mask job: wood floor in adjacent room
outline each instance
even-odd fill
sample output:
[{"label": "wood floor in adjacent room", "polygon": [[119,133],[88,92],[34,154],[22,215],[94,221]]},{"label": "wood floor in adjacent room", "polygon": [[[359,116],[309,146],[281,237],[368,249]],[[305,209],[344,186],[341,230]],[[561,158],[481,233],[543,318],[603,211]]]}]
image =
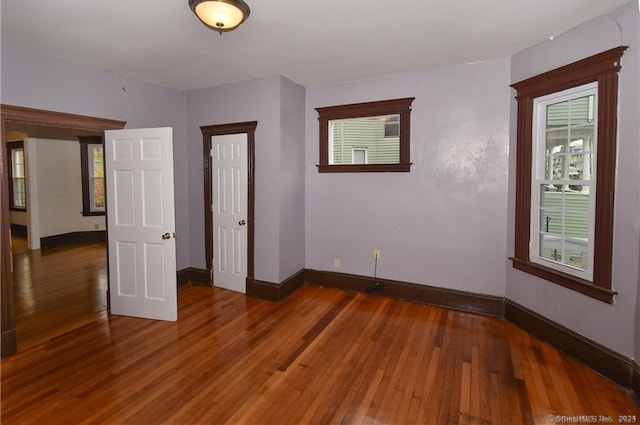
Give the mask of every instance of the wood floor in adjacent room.
[{"label": "wood floor in adjacent room", "polygon": [[499,424],[508,425],[552,423],[556,416],[599,415],[618,421],[618,415],[637,415],[640,422],[640,411],[621,388],[505,321],[498,319],[363,294],[305,285],[280,305],[220,289],[194,286],[179,287],[179,320],[174,324],[105,314],[106,256],[104,245],[80,245],[62,249],[14,252],[17,330],[19,353],[1,361],[1,424],[279,424]]}]

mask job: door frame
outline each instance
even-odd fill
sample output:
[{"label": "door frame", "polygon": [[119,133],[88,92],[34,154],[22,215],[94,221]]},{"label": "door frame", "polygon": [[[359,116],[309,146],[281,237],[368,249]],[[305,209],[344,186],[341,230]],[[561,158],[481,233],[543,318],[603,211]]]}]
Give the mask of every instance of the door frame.
[{"label": "door frame", "polygon": [[12,272],[11,267],[11,250],[8,188],[9,181],[4,144],[7,140],[7,124],[11,122],[44,126],[68,128],[82,130],[102,131],[112,129],[123,129],[127,121],[121,121],[52,111],[0,104],[0,117],[2,144],[0,151],[0,186],[2,195],[0,202],[0,250],[1,254],[0,269],[0,303],[1,315],[0,319],[1,333],[1,357],[6,357],[17,352],[17,341],[15,327],[15,319]]},{"label": "door frame", "polygon": [[255,215],[254,211],[255,199],[255,131],[258,121],[251,121],[205,126],[200,126],[203,136],[203,164],[204,186],[204,220],[205,254],[206,268],[209,273],[211,286],[213,286],[213,226],[212,221],[213,217],[212,204],[212,180],[213,174],[211,153],[213,136],[233,134],[247,134],[248,188],[247,213],[247,263],[246,294],[250,296],[254,280],[254,223]]}]

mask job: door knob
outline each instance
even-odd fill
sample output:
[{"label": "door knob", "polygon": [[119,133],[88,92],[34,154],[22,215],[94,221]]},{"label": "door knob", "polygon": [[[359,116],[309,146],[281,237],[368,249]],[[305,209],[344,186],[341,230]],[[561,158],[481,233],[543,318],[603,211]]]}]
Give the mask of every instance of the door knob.
[{"label": "door knob", "polygon": [[165,240],[167,240],[171,238],[171,234],[169,232],[162,234],[162,239]]},{"label": "door knob", "polygon": [[237,223],[241,226],[242,226],[246,225],[246,221],[243,219],[244,220],[241,220]]}]

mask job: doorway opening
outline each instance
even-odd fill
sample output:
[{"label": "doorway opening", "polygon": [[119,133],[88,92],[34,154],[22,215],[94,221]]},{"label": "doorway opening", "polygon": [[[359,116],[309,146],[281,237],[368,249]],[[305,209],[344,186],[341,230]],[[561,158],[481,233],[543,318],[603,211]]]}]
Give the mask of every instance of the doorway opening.
[{"label": "doorway opening", "polygon": [[10,229],[8,186],[9,178],[7,170],[6,153],[4,146],[7,141],[8,132],[13,128],[32,129],[32,133],[37,128],[42,128],[60,129],[64,131],[72,130],[79,133],[88,132],[101,135],[104,130],[123,128],[127,122],[93,117],[6,105],[0,105],[3,147],[0,151],[0,185],[2,195],[1,199],[0,218],[1,229],[0,236],[0,248],[1,264],[0,275],[1,307],[2,311],[1,320],[1,354],[3,358],[17,352],[17,339],[15,323],[15,314]]}]

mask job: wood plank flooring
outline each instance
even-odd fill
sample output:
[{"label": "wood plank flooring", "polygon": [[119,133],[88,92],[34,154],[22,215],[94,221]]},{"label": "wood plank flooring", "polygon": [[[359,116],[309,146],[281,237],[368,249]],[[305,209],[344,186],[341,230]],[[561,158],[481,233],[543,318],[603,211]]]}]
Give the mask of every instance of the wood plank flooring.
[{"label": "wood plank flooring", "polygon": [[640,412],[623,389],[503,320],[368,295],[305,285],[281,304],[268,303],[221,289],[185,285],[179,289],[179,320],[174,324],[105,314],[106,267],[104,245],[85,245],[36,253],[16,252],[16,304],[19,353],[1,362],[1,424],[488,424],[544,424],[559,419],[551,416],[599,415],[611,417],[617,423],[618,415],[636,415],[640,422]]}]

